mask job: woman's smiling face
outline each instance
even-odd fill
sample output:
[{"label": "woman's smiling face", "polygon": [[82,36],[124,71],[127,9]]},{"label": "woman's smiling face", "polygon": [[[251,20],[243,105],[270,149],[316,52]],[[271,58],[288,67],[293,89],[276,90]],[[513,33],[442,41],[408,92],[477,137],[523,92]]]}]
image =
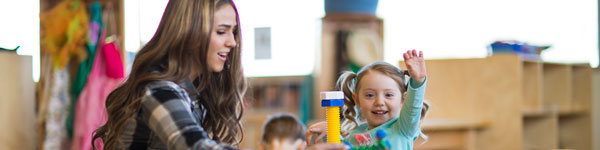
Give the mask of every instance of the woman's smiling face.
[{"label": "woman's smiling face", "polygon": [[211,33],[207,56],[207,61],[210,71],[215,72],[221,72],[223,69],[228,57],[227,57],[233,48],[237,46],[236,38],[236,29],[238,28],[236,12],[232,6],[227,4],[220,7],[215,11],[214,16],[214,20],[213,29]]}]

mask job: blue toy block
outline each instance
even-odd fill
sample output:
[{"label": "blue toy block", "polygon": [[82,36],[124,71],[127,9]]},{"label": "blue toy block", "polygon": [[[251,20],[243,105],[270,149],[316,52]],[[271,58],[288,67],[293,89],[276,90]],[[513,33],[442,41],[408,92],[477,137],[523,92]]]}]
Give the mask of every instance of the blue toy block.
[{"label": "blue toy block", "polygon": [[324,107],[340,106],[343,106],[344,104],[343,99],[328,99],[326,100],[322,100],[321,102],[321,106]]},{"label": "blue toy block", "polygon": [[382,139],[386,137],[387,135],[384,130],[380,130],[382,129],[376,131],[376,136],[378,139]]}]

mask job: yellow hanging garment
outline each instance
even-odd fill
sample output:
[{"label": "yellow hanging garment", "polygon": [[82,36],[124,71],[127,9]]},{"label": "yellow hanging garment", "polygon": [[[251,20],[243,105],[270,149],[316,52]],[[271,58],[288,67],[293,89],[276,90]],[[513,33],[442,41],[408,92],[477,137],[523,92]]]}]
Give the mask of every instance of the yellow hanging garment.
[{"label": "yellow hanging garment", "polygon": [[50,10],[40,14],[41,30],[41,52],[50,54],[55,68],[63,69],[73,56],[78,62],[83,61],[87,56],[85,49],[85,43],[87,38],[88,24],[88,16],[85,5],[77,0],[64,0]]}]

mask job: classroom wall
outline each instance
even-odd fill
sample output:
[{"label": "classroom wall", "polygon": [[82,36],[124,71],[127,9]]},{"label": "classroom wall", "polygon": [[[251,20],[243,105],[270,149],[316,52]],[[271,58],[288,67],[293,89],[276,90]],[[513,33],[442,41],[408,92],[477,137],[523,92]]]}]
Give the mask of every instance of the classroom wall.
[{"label": "classroom wall", "polygon": [[596,69],[594,72],[593,83],[593,102],[592,117],[594,118],[593,125],[593,138],[592,136],[593,149],[598,150],[600,150],[600,91],[600,69]]}]

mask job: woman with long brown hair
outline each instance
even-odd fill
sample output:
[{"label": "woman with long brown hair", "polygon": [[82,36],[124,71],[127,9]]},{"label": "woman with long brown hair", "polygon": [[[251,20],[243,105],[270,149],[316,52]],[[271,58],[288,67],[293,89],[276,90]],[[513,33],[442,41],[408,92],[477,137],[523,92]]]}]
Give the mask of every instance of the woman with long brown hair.
[{"label": "woman with long brown hair", "polygon": [[242,96],[246,89],[246,81],[242,71],[240,51],[241,37],[237,10],[232,0],[169,0],[157,30],[151,40],[137,53],[128,79],[108,96],[106,103],[108,118],[107,123],[97,129],[91,141],[96,149],[100,145],[94,141],[101,137],[105,149],[236,149],[232,145],[237,145],[242,140],[239,136],[242,132],[240,121],[243,112],[242,107]]}]

